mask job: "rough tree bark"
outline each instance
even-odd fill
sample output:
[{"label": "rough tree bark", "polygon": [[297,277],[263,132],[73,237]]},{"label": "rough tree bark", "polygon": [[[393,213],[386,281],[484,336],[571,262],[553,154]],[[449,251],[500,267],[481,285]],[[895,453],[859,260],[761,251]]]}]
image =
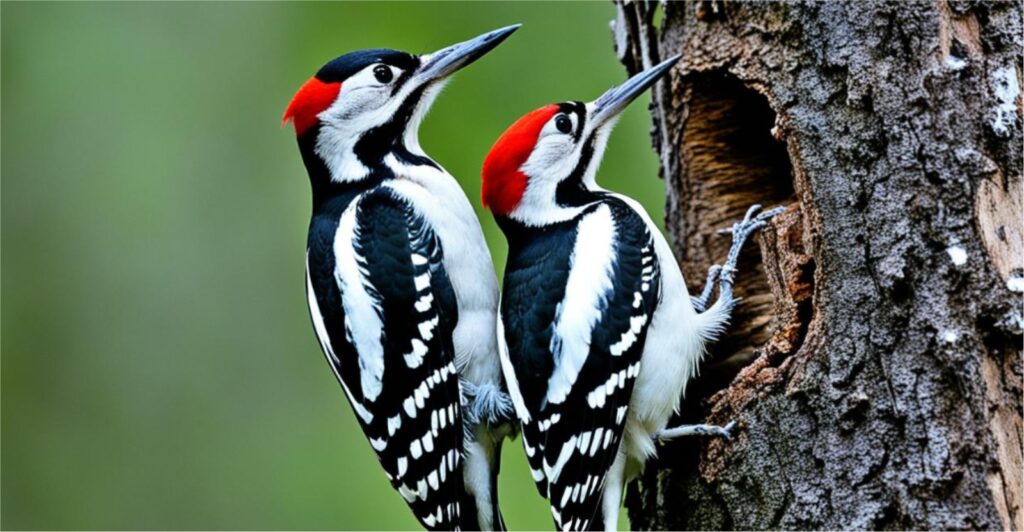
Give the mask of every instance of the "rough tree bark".
[{"label": "rough tree bark", "polygon": [[710,264],[723,258],[730,240],[715,234],[753,203],[788,205],[742,261],[737,292],[743,298],[727,336],[710,352],[700,378],[689,387],[680,418],[684,421],[740,422],[734,441],[690,441],[666,445],[627,494],[627,504],[634,529],[912,528],[1022,529],[1022,203],[1021,2],[855,2],[749,3],[712,1],[663,4],[616,0],[618,15],[612,24],[617,54],[631,74],[679,52],[683,60],[654,91],[652,136],[667,189],[667,226],[691,290],[699,287]]}]

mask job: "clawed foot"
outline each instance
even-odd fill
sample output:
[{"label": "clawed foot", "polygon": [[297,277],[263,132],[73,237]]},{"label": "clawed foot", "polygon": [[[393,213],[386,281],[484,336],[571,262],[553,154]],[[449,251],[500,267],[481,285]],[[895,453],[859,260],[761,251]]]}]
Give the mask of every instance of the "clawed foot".
[{"label": "clawed foot", "polygon": [[779,207],[757,214],[763,206],[754,203],[748,210],[743,220],[739,222],[734,223],[732,227],[719,230],[717,234],[731,234],[735,235],[740,234],[747,236],[760,228],[765,226],[767,221],[784,211],[786,207]]},{"label": "clawed foot", "polygon": [[761,209],[760,205],[755,204],[749,208],[744,218],[729,228],[720,230],[718,234],[733,234],[733,241],[724,265],[714,265],[709,268],[707,280],[704,288],[699,296],[690,298],[696,312],[701,313],[709,308],[713,291],[716,284],[720,284],[719,299],[733,305],[738,300],[732,297],[732,289],[737,271],[736,266],[742,247],[750,235],[767,225],[768,220],[784,211],[785,207],[779,207],[758,213]]},{"label": "clawed foot", "polygon": [[736,422],[732,421],[723,427],[722,426],[702,424],[690,425],[684,425],[669,429],[664,429],[655,434],[655,439],[660,443],[681,437],[690,436],[716,436],[731,440],[732,436],[732,432],[736,427]]},{"label": "clawed foot", "polygon": [[732,275],[736,270],[736,264],[742,247],[750,235],[767,225],[768,220],[784,211],[785,207],[779,207],[757,214],[762,205],[756,204],[749,208],[743,220],[736,223],[730,228],[720,230],[718,234],[733,234],[733,241],[727,259],[723,267],[722,280],[732,282]]},{"label": "clawed foot", "polygon": [[721,266],[716,264],[711,266],[708,271],[708,274],[704,288],[699,297],[691,297],[694,308],[698,313],[704,312],[708,306],[715,286],[722,270]]}]

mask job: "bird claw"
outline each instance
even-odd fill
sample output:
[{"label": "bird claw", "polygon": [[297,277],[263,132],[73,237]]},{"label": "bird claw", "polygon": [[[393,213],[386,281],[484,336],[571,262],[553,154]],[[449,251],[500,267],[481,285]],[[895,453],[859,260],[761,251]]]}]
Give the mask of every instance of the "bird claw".
[{"label": "bird claw", "polygon": [[732,243],[725,261],[718,271],[709,270],[709,279],[700,297],[694,300],[694,307],[697,312],[704,312],[708,307],[713,286],[716,282],[719,286],[719,300],[735,302],[732,294],[734,279],[734,274],[738,271],[736,267],[743,245],[754,232],[766,226],[769,220],[784,211],[785,207],[778,207],[761,212],[761,205],[755,204],[748,208],[743,219],[727,229],[718,230],[718,234],[732,234]]},{"label": "bird claw", "polygon": [[760,204],[753,204],[747,211],[744,217],[741,221],[734,223],[731,227],[718,230],[717,234],[737,234],[739,233],[748,234],[765,226],[770,219],[785,211],[785,207],[777,207],[757,214],[762,207]]},{"label": "bird claw", "polygon": [[720,282],[729,283],[733,283],[735,279],[734,274],[738,272],[738,269],[733,267],[727,267],[723,268],[722,272],[719,278]]},{"label": "bird claw", "polygon": [[732,432],[736,428],[737,424],[735,420],[731,421],[723,427],[715,427],[720,429],[718,435],[719,435],[727,440],[731,440],[733,435]]},{"label": "bird claw", "polygon": [[658,443],[663,443],[679,437],[688,436],[714,436],[721,437],[727,440],[731,440],[735,429],[737,425],[736,421],[730,421],[726,426],[722,426],[702,424],[692,425],[685,425],[669,429],[664,429],[656,433],[654,437]]}]

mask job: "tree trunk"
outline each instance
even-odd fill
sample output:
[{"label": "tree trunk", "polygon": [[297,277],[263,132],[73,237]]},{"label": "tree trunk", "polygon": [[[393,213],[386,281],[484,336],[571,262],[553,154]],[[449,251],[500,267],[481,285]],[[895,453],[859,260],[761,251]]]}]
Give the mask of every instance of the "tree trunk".
[{"label": "tree trunk", "polygon": [[711,263],[723,260],[730,240],[715,233],[739,218],[751,203],[789,207],[750,245],[737,273],[740,303],[729,330],[708,354],[700,377],[689,386],[679,421],[739,422],[739,433],[732,441],[696,440],[667,444],[628,491],[627,506],[634,529],[903,529],[1022,529],[1022,249],[1021,2],[898,2],[750,3],[712,1],[663,4],[616,0],[618,15],[613,23],[616,51],[631,74],[679,52],[684,58],[652,94],[653,138],[667,192],[667,226],[691,291],[697,292]]}]

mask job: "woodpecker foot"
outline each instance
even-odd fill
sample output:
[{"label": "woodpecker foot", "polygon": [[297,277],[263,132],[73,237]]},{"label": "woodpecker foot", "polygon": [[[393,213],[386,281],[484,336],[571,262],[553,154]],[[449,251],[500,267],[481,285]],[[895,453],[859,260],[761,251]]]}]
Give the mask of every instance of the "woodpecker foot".
[{"label": "woodpecker foot", "polygon": [[706,282],[700,296],[691,298],[694,308],[697,313],[702,313],[707,309],[715,286],[719,278],[722,268],[721,266],[716,264],[711,266],[708,271]]},{"label": "woodpecker foot", "polygon": [[731,440],[732,436],[732,432],[736,427],[736,422],[732,421],[723,427],[722,426],[702,424],[688,425],[684,425],[669,429],[664,429],[655,434],[655,438],[659,443],[672,440],[680,437],[697,436],[716,436]]},{"label": "woodpecker foot", "polygon": [[735,273],[738,271],[736,266],[743,246],[747,240],[753,233],[767,225],[768,220],[784,211],[785,207],[779,207],[757,214],[761,209],[761,205],[755,204],[749,208],[743,220],[734,224],[731,228],[720,230],[718,234],[732,234],[733,240],[725,263],[721,268],[720,279],[720,297],[724,296],[731,299]]}]

